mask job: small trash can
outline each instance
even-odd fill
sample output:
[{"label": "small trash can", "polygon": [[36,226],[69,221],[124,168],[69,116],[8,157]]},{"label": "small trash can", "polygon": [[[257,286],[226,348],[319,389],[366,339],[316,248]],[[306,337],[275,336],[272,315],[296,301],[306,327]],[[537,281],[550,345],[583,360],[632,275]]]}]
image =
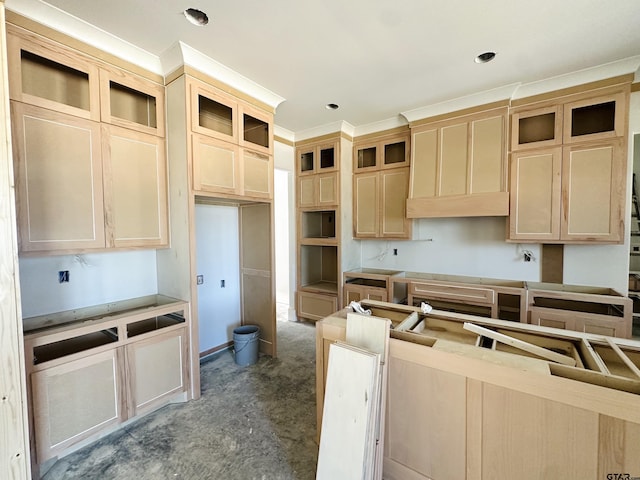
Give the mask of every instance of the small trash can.
[{"label": "small trash can", "polygon": [[258,344],[260,330],[258,326],[252,325],[239,326],[233,330],[234,350],[235,364],[242,366],[247,366],[256,363],[258,359]]}]

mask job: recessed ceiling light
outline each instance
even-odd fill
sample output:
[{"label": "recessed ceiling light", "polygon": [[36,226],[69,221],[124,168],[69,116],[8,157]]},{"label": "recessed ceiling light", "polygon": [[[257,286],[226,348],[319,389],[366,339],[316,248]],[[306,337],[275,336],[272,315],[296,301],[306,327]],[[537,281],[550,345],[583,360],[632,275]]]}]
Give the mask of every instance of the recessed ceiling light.
[{"label": "recessed ceiling light", "polygon": [[330,110],[337,110],[339,107],[340,106],[334,103],[330,103],[326,105],[326,108]]},{"label": "recessed ceiling light", "polygon": [[485,63],[489,62],[495,58],[496,54],[497,53],[489,51],[480,54],[474,59],[475,63]]},{"label": "recessed ceiling light", "polygon": [[187,20],[191,23],[197,26],[203,26],[207,24],[209,20],[207,14],[197,9],[192,8],[188,8],[183,12]]}]

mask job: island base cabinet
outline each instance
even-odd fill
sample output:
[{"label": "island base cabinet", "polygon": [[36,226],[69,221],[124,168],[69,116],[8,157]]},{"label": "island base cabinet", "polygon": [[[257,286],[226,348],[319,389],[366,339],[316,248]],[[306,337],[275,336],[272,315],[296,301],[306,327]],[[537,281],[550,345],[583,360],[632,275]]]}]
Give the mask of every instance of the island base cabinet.
[{"label": "island base cabinet", "polygon": [[127,345],[126,350],[127,374],[130,395],[129,416],[135,416],[146,412],[165,402],[167,398],[180,392],[186,391],[186,338],[184,329],[178,330]]},{"label": "island base cabinet", "polygon": [[124,420],[122,369],[120,368],[121,352],[117,349],[111,350],[35,372],[31,376],[32,398],[37,459],[40,463],[56,455],[72,445],[110,426],[115,425]]}]

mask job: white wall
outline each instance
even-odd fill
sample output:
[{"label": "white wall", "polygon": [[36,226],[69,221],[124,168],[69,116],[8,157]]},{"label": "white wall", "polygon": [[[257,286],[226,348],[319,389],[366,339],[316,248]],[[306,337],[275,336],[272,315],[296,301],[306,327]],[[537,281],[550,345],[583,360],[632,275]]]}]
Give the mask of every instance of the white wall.
[{"label": "white wall", "polygon": [[[506,217],[479,217],[474,218],[440,219],[422,219],[414,220],[414,240],[402,241],[362,240],[362,263],[363,267],[458,275],[505,279],[540,281],[540,249],[538,245],[506,243]],[[524,262],[523,249],[533,252],[533,261]],[[397,249],[397,256],[393,256],[393,249]]]},{"label": "white wall", "polygon": [[[240,302],[239,247],[238,208],[234,206],[195,205],[196,254],[197,275],[203,275],[205,282],[197,287],[199,330],[199,351],[204,352],[227,343],[233,339],[233,329],[241,324]],[[221,287],[221,280],[225,281],[225,286]]]},{"label": "white wall", "polygon": [[[137,250],[125,252],[111,252],[88,254],[39,257],[24,257],[19,261],[22,302],[22,313],[24,318],[134,298],[157,293],[156,250]],[[69,270],[70,281],[66,283],[58,283],[58,273],[62,270]]]},{"label": "white wall", "polygon": [[285,170],[275,169],[274,174],[274,205],[275,227],[275,255],[276,295],[276,302],[285,305],[290,305],[290,298],[291,292],[289,274],[290,270],[289,266],[290,244],[290,240],[289,235],[291,227],[289,215],[289,197],[291,193],[289,183],[290,185],[292,173]]},{"label": "white wall", "polygon": [[[295,318],[295,304],[296,266],[296,227],[295,204],[296,193],[295,186],[295,150],[293,146],[276,141],[274,144],[274,165],[276,169],[287,172],[288,190],[287,202],[288,202],[287,214],[288,236],[288,269],[286,272],[279,261],[280,256],[286,254],[278,247],[278,241],[276,238],[276,280],[277,302],[285,303],[289,303],[289,319]],[[275,197],[276,217],[279,215],[284,215],[284,209],[281,210],[278,204],[281,192],[278,192],[276,187]],[[277,293],[283,289],[285,284],[288,284],[288,302],[281,301],[283,293]],[[286,223],[280,218],[276,218],[276,234],[278,234],[278,224]]]}]

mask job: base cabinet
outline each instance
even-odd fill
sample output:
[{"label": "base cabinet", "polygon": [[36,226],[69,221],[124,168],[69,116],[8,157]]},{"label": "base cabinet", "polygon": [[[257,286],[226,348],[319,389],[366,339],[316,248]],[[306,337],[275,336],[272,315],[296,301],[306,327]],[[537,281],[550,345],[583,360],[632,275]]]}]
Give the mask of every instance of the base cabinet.
[{"label": "base cabinet", "polygon": [[169,397],[186,389],[185,367],[187,363],[185,330],[180,330],[153,337],[146,340],[133,343],[126,346],[126,359],[128,383],[130,417],[138,415],[150,410],[164,402]]},{"label": "base cabinet", "polygon": [[[120,424],[172,401],[188,399],[189,365],[187,341],[188,309],[185,303],[164,297],[151,296],[133,300],[24,320],[26,327],[34,330],[25,334],[25,352],[29,394],[33,471],[38,472],[41,464],[49,459],[65,455],[82,442],[89,442],[117,428]],[[51,328],[42,328],[47,322],[57,325]],[[95,314],[100,310],[106,310],[105,316]],[[82,320],[85,311],[92,317]],[[78,324],[69,325],[69,316]]]},{"label": "base cabinet", "polygon": [[[640,343],[624,340],[617,347],[624,354],[619,358],[602,336],[583,334],[556,335],[552,330],[476,317],[475,322],[532,341],[559,348],[571,339],[571,345],[586,345],[596,351],[593,356],[582,350],[579,358],[585,358],[585,366],[569,367],[531,357],[522,351],[499,351],[472,345],[462,329],[449,324],[474,321],[474,317],[435,313],[420,320],[431,324],[428,331],[393,329],[389,342],[389,354],[383,477],[392,480],[474,480],[549,479],[596,480],[625,477],[623,471],[631,478],[640,472],[640,459],[633,452],[640,437],[640,415],[637,408],[640,380],[622,364],[622,358],[639,365]],[[346,314],[338,312],[316,324],[316,383],[318,414],[317,424],[321,427],[329,344],[346,338]],[[388,309],[389,317],[401,308],[412,314],[410,307],[364,302],[377,310],[376,316],[386,317],[384,310]],[[590,369],[587,359],[601,359],[600,363],[608,365],[611,375]]]},{"label": "base cabinet", "polygon": [[32,400],[36,439],[37,461],[41,462],[55,456],[66,448],[96,433],[121,422],[125,417],[123,405],[123,372],[119,365],[122,351],[115,349],[36,372],[31,375]]}]

